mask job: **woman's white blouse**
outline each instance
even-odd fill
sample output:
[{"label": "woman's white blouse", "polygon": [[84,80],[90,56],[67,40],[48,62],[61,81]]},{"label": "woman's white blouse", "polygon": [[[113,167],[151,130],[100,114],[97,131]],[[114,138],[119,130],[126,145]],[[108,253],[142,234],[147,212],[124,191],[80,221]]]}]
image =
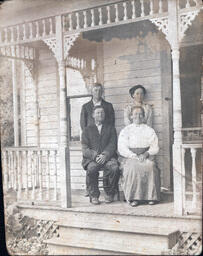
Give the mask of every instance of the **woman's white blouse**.
[{"label": "woman's white blouse", "polygon": [[145,124],[137,125],[133,123],[127,126],[123,129],[121,131],[119,135],[118,142],[118,151],[123,157],[130,158],[137,155],[128,148],[144,148],[149,147],[148,153],[151,155],[154,155],[158,153],[159,149],[158,142],[158,138],[155,132],[152,128]]}]

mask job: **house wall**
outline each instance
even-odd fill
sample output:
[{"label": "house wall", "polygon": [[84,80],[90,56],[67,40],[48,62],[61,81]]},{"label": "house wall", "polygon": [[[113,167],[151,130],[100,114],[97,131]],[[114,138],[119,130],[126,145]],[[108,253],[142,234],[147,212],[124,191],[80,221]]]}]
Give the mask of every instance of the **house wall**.
[{"label": "house wall", "polygon": [[55,59],[52,53],[47,46],[39,48],[38,72],[38,81],[37,81],[39,113],[39,127],[40,147],[58,147],[58,128],[59,124],[58,109],[59,108],[58,103],[58,85],[57,64]]},{"label": "house wall", "polygon": [[[115,110],[116,122],[116,127],[118,135],[120,131],[124,126],[123,117],[123,111],[125,106],[132,101],[127,91],[135,84],[143,84],[147,90],[146,102],[152,105],[153,109],[153,127],[158,135],[159,141],[160,151],[157,157],[158,166],[161,171],[161,182],[164,187],[170,188],[171,178],[171,124],[171,72],[170,48],[161,34],[156,31],[153,26],[144,22],[138,26],[135,24],[108,29],[102,31],[103,43],[97,47],[97,75],[99,82],[103,82],[104,88],[104,96],[106,100],[112,103]],[[81,166],[82,155],[80,147],[73,147],[70,154],[71,161],[72,188],[85,189],[85,173]],[[101,36],[101,32],[90,33],[89,40],[98,40]],[[82,53],[80,48],[81,55]]]},{"label": "house wall", "polygon": [[132,100],[128,92],[132,85],[141,84],[147,89],[146,102],[152,105],[153,109],[153,127],[158,135],[160,150],[157,157],[157,162],[158,166],[161,171],[161,184],[165,187],[170,187],[170,181],[170,119],[169,110],[171,102],[165,100],[166,97],[171,98],[171,94],[170,90],[171,86],[170,75],[171,77],[170,62],[170,57],[167,44],[163,38],[154,30],[152,26],[144,22],[141,25],[133,24],[129,26],[120,27],[119,29],[116,28],[105,32],[104,35],[103,53],[104,59],[104,76],[105,98],[108,101],[112,102],[115,110],[116,118],[116,126],[118,134],[124,126],[124,119],[123,112],[125,106],[132,101]]}]

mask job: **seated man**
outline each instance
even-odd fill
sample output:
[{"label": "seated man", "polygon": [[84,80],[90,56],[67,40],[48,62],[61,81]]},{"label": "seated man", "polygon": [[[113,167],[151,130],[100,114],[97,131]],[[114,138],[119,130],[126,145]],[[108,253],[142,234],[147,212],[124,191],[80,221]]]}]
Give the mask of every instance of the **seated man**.
[{"label": "seated man", "polygon": [[116,192],[119,178],[119,169],[118,165],[116,152],[117,148],[117,135],[114,126],[104,123],[105,118],[105,114],[104,110],[102,106],[95,106],[93,110],[93,117],[96,123],[84,128],[82,135],[82,147],[83,157],[82,164],[83,168],[87,171],[87,175],[89,180],[88,190],[90,198],[90,202],[93,204],[99,204],[99,200],[98,200],[100,193],[98,186],[98,181],[99,171],[102,170],[104,171],[103,177],[104,181],[104,189],[106,194],[105,199],[105,203],[111,203]]}]

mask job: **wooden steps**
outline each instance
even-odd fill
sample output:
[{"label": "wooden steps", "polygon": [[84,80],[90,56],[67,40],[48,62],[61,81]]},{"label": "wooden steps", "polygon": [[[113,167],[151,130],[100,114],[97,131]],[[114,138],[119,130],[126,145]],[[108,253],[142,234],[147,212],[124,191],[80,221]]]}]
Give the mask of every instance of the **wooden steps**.
[{"label": "wooden steps", "polygon": [[179,232],[176,230],[171,230],[149,226],[148,228],[139,226],[133,226],[129,225],[125,226],[113,225],[104,225],[90,216],[89,221],[84,222],[83,218],[76,223],[71,219],[70,223],[61,221],[56,224],[59,226],[58,235],[60,236],[44,242],[47,243],[50,253],[53,254],[53,252],[59,253],[70,254],[78,253],[78,248],[81,254],[83,253],[83,249],[93,250],[97,254],[109,255],[114,254],[139,254],[144,255],[148,254],[153,255],[161,255],[163,250],[172,248],[177,241]]}]

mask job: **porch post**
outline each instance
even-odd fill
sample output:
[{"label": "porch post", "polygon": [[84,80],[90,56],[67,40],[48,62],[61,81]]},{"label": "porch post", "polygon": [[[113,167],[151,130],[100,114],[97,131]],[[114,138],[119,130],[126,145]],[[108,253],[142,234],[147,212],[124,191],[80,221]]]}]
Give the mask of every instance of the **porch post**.
[{"label": "porch post", "polygon": [[71,193],[70,170],[70,159],[68,138],[67,115],[67,108],[66,101],[67,97],[66,88],[66,74],[65,70],[64,49],[64,45],[62,25],[62,20],[61,16],[56,16],[56,47],[57,49],[56,56],[58,64],[59,80],[59,84],[60,88],[59,91],[60,111],[59,134],[59,143],[60,161],[61,183],[61,206],[65,208],[71,207]]},{"label": "porch post", "polygon": [[18,94],[17,81],[16,64],[16,60],[14,59],[11,60],[12,64],[12,75],[13,93],[13,108],[14,126],[14,146],[19,146],[19,127],[18,120],[19,116],[18,109]]},{"label": "porch post", "polygon": [[181,155],[182,155],[182,123],[181,100],[180,77],[179,60],[180,56],[179,45],[179,39],[178,28],[179,24],[178,15],[178,7],[179,1],[174,0],[170,0],[168,3],[168,11],[169,15],[168,24],[168,34],[171,47],[173,67],[172,71],[173,73],[173,128],[174,132],[173,151],[173,174],[174,196],[174,214],[182,215],[184,210],[183,207],[184,204],[183,199],[183,193],[186,191],[183,191],[183,180],[182,174],[183,164]]}]

